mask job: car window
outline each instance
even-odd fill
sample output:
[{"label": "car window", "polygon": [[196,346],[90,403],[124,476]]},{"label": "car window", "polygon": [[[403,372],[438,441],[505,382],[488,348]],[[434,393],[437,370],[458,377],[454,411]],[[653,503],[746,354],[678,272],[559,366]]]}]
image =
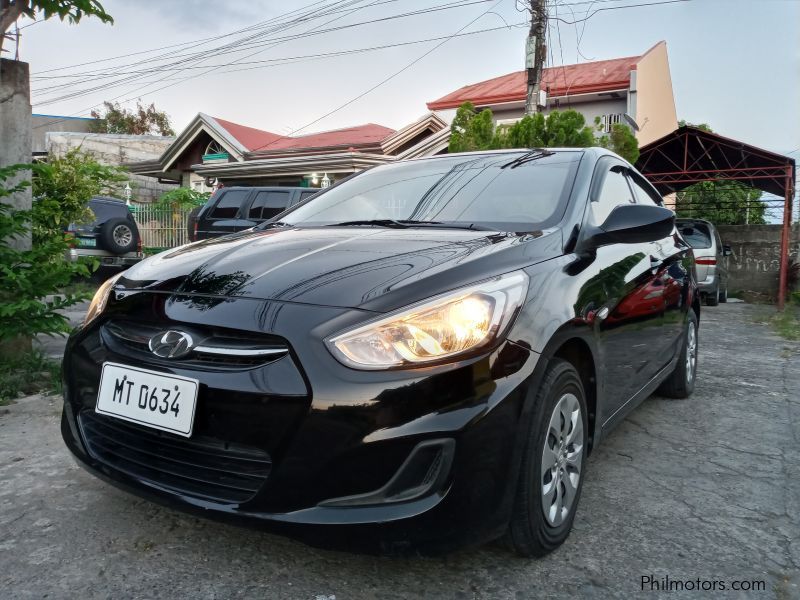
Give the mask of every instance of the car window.
[{"label": "car window", "polygon": [[612,167],[606,175],[601,188],[596,198],[591,201],[592,220],[595,225],[599,225],[603,223],[615,207],[620,205],[633,203],[633,199],[627,178],[619,167]]},{"label": "car window", "polygon": [[249,193],[249,190],[231,190],[224,193],[217,202],[209,216],[211,218],[223,219],[236,217],[240,206]]},{"label": "car window", "polygon": [[278,214],[287,208],[290,197],[290,191],[262,191],[257,193],[256,197],[251,206],[248,216],[249,219],[268,219]]},{"label": "car window", "polygon": [[127,211],[127,207],[120,201],[119,206],[105,202],[94,202],[90,201],[89,206],[92,211],[95,215],[97,221],[106,221],[112,218],[125,218]]},{"label": "car window", "polygon": [[712,244],[711,234],[708,227],[704,224],[700,223],[679,223],[678,226],[680,232],[683,237],[693,248],[700,249],[704,249],[711,248]]},{"label": "car window", "polygon": [[647,205],[655,205],[662,206],[662,201],[660,197],[655,196],[653,191],[645,187],[638,181],[636,177],[629,177],[629,180],[636,196],[637,203]]},{"label": "car window", "polygon": [[318,226],[358,220],[402,220],[435,221],[451,224],[479,225],[501,231],[531,231],[554,224],[563,215],[581,152],[563,151],[514,162],[528,154],[523,152],[507,152],[495,154],[462,155],[397,163],[374,168],[333,187],[281,218],[288,223]]},{"label": "car window", "polygon": [[305,191],[300,193],[299,201],[302,201],[311,196],[317,193],[318,193],[319,190],[315,189],[312,191]]}]

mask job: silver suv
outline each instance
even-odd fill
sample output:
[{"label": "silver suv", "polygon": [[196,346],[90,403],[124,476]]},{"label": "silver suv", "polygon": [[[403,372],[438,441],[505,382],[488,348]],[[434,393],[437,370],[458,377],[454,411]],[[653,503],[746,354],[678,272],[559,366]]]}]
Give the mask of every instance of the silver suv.
[{"label": "silver suv", "polygon": [[699,290],[704,297],[708,306],[715,306],[720,302],[727,302],[728,292],[728,257],[732,252],[730,246],[723,245],[716,227],[711,223],[705,220],[685,218],[678,218],[675,223],[683,238],[694,248],[698,286]]}]

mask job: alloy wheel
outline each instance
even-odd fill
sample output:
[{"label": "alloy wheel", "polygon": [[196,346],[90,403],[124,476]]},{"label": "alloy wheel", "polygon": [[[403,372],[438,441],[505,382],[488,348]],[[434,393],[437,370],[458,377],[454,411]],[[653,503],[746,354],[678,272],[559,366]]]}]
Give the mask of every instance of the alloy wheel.
[{"label": "alloy wheel", "polygon": [[572,393],[565,393],[557,402],[550,419],[543,449],[541,463],[541,490],[542,508],[548,523],[554,527],[561,525],[568,516],[575,502],[580,478],[584,451],[583,430],[583,421],[579,399]]},{"label": "alloy wheel", "polygon": [[697,358],[697,335],[696,324],[689,320],[687,335],[686,362],[686,375],[687,383],[691,383],[694,377]]},{"label": "alloy wheel", "polygon": [[115,242],[117,244],[121,247],[125,247],[129,245],[133,239],[133,235],[132,231],[128,226],[124,225],[119,225],[113,229],[112,235]]}]

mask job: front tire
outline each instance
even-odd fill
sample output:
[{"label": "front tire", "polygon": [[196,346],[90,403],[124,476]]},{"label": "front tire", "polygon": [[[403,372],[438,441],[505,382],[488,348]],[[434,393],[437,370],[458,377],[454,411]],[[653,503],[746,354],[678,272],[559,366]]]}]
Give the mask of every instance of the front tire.
[{"label": "front tire", "polygon": [[678,363],[670,376],[658,388],[657,393],[670,398],[683,399],[688,398],[694,390],[696,377],[698,349],[698,320],[694,310],[690,309],[682,349],[678,358]]},{"label": "front tire", "polygon": [[517,554],[527,557],[541,557],[554,550],[565,541],[571,529],[581,493],[588,442],[588,424],[585,392],[578,373],[572,363],[559,359],[552,359],[537,394],[529,428],[519,478],[514,508],[508,531],[508,539]]}]

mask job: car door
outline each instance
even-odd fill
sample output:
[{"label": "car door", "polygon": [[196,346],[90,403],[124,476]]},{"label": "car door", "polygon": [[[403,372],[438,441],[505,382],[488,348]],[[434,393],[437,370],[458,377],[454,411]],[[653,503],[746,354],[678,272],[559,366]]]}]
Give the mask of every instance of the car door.
[{"label": "car door", "polygon": [[[661,291],[660,299],[663,313],[663,325],[661,334],[654,337],[652,342],[653,362],[650,371],[654,377],[671,359],[682,339],[685,320],[686,287],[688,272],[685,262],[689,249],[674,233],[662,239],[649,243],[651,264],[655,283]],[[634,171],[628,171],[629,178],[637,203],[645,205],[662,205],[661,197],[655,189],[639,174]]]},{"label": "car door", "polygon": [[197,239],[202,239],[222,236],[251,227],[252,223],[248,225],[246,220],[242,218],[242,208],[246,203],[251,194],[251,189],[222,189],[217,195],[209,209],[202,215],[198,223]]},{"label": "car door", "polygon": [[246,217],[247,225],[245,228],[257,225],[279,214],[288,208],[291,198],[293,194],[293,190],[288,189],[286,190],[261,190],[256,192],[248,208]]},{"label": "car door", "polygon": [[[597,249],[593,269],[596,274],[583,287],[591,286],[585,295],[592,294],[596,326],[597,345],[603,372],[601,378],[605,400],[601,417],[605,421],[619,411],[654,375],[655,346],[663,325],[663,284],[652,264],[652,246],[647,243],[611,244]],[[594,175],[587,219],[590,226],[600,226],[616,206],[636,203],[627,176],[627,166],[610,157],[600,161]]]}]

